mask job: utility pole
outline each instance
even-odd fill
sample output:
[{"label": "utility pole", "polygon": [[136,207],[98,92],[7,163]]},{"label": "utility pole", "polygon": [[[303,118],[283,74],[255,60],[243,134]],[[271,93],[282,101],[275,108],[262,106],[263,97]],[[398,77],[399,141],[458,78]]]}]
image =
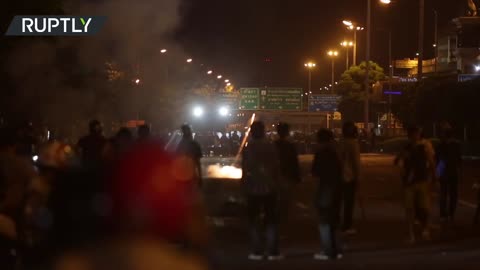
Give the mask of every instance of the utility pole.
[{"label": "utility pole", "polygon": [[423,77],[423,69],[424,49],[424,18],[425,0],[420,0],[419,17],[419,27],[418,48],[418,53],[419,51],[417,70],[418,76],[417,78],[419,82]]},{"label": "utility pole", "polygon": [[[392,33],[390,29],[389,34],[389,91],[392,91],[393,72],[393,68],[392,49]],[[392,95],[391,92],[388,96],[388,103],[387,122],[387,130],[390,131],[391,118],[392,110],[391,112],[392,100]]]},{"label": "utility pole", "polygon": [[367,7],[367,24],[366,28],[367,32],[366,47],[366,74],[364,84],[365,91],[364,112],[364,127],[367,134],[369,133],[369,106],[370,84],[369,80],[370,62],[370,57],[371,35],[371,0],[368,0]]},{"label": "utility pole", "polygon": [[437,73],[438,69],[438,14],[437,10],[434,10],[435,28],[435,38],[434,36],[435,42],[434,46],[435,52],[435,73]]}]

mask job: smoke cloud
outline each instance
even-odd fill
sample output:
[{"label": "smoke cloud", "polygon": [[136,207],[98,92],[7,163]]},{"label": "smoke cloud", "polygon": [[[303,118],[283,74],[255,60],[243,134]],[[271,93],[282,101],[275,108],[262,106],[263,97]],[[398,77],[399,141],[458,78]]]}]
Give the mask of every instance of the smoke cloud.
[{"label": "smoke cloud", "polygon": [[[160,49],[168,46],[170,55],[182,54],[182,50],[172,41],[172,34],[180,22],[179,10],[180,0],[117,0],[95,1],[67,0],[62,7],[66,14],[77,15],[107,15],[107,23],[97,36],[45,38],[35,37],[22,40],[18,42],[5,63],[11,79],[14,94],[11,98],[11,112],[20,115],[28,115],[28,120],[52,126],[60,126],[69,131],[74,125],[80,126],[86,131],[86,122],[91,118],[99,118],[105,121],[127,120],[132,118],[142,101],[133,93],[135,89],[131,82],[133,78],[142,76],[142,85],[147,77],[151,78],[143,85],[158,92],[163,91],[161,85],[163,77],[158,74],[164,69],[165,61],[160,58]],[[107,82],[107,63],[121,74],[119,81]]]}]

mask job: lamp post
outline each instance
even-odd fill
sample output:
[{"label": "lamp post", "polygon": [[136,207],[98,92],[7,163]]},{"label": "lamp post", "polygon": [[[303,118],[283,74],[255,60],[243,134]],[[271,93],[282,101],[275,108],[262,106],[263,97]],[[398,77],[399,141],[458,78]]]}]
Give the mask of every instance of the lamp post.
[{"label": "lamp post", "polygon": [[307,62],[309,63],[305,63],[304,65],[308,70],[308,91],[310,94],[311,90],[311,73],[312,69],[316,67],[316,64],[312,62]]},{"label": "lamp post", "polygon": [[[367,0],[367,22],[366,26],[367,30],[366,51],[366,74],[364,84],[365,91],[364,112],[364,127],[367,133],[369,132],[368,128],[369,126],[369,105],[370,85],[369,78],[370,68],[370,64],[371,42],[371,20],[372,4],[371,0]],[[380,0],[380,3],[387,5],[392,2],[389,0]]]},{"label": "lamp post", "polygon": [[350,41],[344,41],[340,43],[340,45],[346,48],[346,70],[350,69],[349,68],[349,49],[350,47],[354,47],[354,42]]},{"label": "lamp post", "polygon": [[353,48],[353,65],[355,66],[357,63],[357,32],[359,31],[363,31],[364,29],[364,27],[359,26],[354,23],[354,22],[347,20],[343,20],[343,24],[346,25],[348,30],[353,31],[354,35]]},{"label": "lamp post", "polygon": [[335,59],[338,55],[338,51],[334,50],[331,50],[326,53],[331,57],[332,72],[331,77],[332,93],[334,93],[335,86]]}]

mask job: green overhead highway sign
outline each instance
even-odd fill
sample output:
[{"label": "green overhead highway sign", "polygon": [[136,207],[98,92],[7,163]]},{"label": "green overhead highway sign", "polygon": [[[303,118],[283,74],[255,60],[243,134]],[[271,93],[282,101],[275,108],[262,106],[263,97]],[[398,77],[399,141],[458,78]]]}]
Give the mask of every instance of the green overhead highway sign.
[{"label": "green overhead highway sign", "polygon": [[265,110],[272,110],[295,111],[300,111],[302,108],[302,92],[303,92],[301,88],[268,88],[260,90],[260,109]]},{"label": "green overhead highway sign", "polygon": [[240,101],[239,108],[242,110],[257,110],[259,109],[260,97],[260,89],[258,88],[241,88],[240,91]]}]

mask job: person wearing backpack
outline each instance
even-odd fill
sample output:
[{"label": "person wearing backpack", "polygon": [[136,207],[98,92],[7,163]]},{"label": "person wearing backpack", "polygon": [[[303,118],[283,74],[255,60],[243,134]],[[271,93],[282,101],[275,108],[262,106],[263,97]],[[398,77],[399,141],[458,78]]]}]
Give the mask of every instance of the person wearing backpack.
[{"label": "person wearing backpack", "polygon": [[452,129],[447,127],[442,131],[441,140],[437,148],[437,161],[436,172],[440,182],[440,215],[443,222],[453,222],[458,201],[458,185],[460,178],[462,156],[460,143],[453,138],[453,133]]},{"label": "person wearing backpack", "polygon": [[[246,195],[247,201],[247,209],[250,227],[251,253],[248,257],[251,260],[262,260],[264,256],[264,251],[262,247],[262,239],[266,239],[267,255],[267,260],[279,260],[283,258],[279,251],[278,236],[278,230],[279,216],[277,212],[279,200],[278,199],[280,170],[278,155],[274,145],[267,140],[265,134],[265,127],[262,122],[256,121],[251,126],[250,132],[251,138],[248,143],[243,152],[242,161],[242,181]],[[267,235],[262,235],[261,222],[260,217],[264,214],[265,234]]]},{"label": "person wearing backpack", "polygon": [[430,228],[431,186],[432,182],[436,179],[435,164],[435,152],[431,143],[427,140],[422,138],[421,130],[417,127],[411,127],[407,130],[409,142],[400,154],[395,158],[395,165],[402,161],[403,167],[402,181],[404,188],[406,215],[410,237],[410,242],[416,242],[416,237],[414,227],[416,218],[420,223],[423,240],[429,240],[431,236],[429,228]]}]

